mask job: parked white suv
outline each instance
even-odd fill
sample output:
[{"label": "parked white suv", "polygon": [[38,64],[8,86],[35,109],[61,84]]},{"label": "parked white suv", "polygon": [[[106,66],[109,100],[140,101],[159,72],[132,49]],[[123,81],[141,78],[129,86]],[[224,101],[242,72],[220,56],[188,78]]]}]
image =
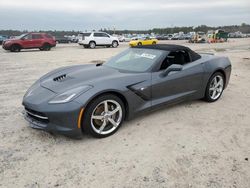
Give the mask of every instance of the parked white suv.
[{"label": "parked white suv", "polygon": [[114,37],[104,32],[83,32],[85,33],[80,33],[78,36],[79,41],[78,42],[79,45],[83,45],[84,48],[95,48],[97,46],[104,46],[111,47],[111,46],[115,48],[118,47],[119,43],[119,41],[117,37]]}]

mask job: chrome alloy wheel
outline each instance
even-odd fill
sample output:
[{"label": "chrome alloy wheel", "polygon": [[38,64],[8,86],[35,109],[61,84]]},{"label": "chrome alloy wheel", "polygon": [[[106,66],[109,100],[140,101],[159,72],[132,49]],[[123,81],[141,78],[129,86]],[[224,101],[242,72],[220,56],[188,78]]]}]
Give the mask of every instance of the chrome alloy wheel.
[{"label": "chrome alloy wheel", "polygon": [[108,134],[114,131],[121,123],[123,114],[122,112],[122,108],[120,104],[114,100],[105,100],[98,104],[93,111],[91,117],[91,125],[94,131],[99,134],[104,135]]},{"label": "chrome alloy wheel", "polygon": [[96,46],[95,42],[90,42],[89,45],[91,49],[92,47],[92,49],[96,47]]},{"label": "chrome alloy wheel", "polygon": [[115,48],[118,46],[118,43],[115,41],[112,42],[112,47]]},{"label": "chrome alloy wheel", "polygon": [[210,84],[209,91],[209,95],[211,98],[211,99],[215,100],[219,98],[223,91],[224,85],[224,81],[222,76],[220,75],[216,75],[213,79]]}]

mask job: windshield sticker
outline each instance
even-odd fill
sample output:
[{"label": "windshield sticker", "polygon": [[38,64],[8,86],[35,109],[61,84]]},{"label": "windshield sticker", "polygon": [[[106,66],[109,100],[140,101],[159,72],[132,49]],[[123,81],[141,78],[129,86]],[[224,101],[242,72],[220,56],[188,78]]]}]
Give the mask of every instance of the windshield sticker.
[{"label": "windshield sticker", "polygon": [[144,53],[140,55],[142,56],[140,57],[144,57],[149,59],[153,59],[157,56],[156,55],[145,53]]}]

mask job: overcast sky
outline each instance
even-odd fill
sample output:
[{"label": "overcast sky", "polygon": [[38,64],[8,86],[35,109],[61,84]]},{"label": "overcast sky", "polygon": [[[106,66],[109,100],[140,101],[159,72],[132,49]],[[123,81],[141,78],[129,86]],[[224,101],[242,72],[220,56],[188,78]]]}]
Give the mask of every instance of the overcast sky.
[{"label": "overcast sky", "polygon": [[116,0],[0,0],[0,29],[41,30],[87,30],[104,28],[129,29],[147,29],[159,27],[184,26],[195,26],[203,24],[212,26],[237,24],[246,23],[250,23],[250,0],[211,0],[207,1],[199,0]]}]

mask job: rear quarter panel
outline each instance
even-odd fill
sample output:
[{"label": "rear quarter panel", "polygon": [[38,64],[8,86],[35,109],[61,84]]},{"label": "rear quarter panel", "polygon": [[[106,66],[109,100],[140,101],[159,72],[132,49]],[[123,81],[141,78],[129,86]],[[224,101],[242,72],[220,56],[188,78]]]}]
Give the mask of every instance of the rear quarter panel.
[{"label": "rear quarter panel", "polygon": [[209,55],[205,55],[201,54],[202,58],[204,58],[204,63],[205,73],[204,78],[205,88],[207,84],[209,79],[216,71],[222,71],[225,77],[225,89],[227,86],[230,78],[231,72],[231,63],[228,57],[219,56]]}]

